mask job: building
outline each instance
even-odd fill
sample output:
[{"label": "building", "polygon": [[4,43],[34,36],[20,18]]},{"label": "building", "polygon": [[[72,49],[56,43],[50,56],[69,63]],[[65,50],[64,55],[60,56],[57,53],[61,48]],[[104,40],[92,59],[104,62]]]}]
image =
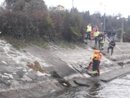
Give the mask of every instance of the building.
[{"label": "building", "polygon": [[56,10],[63,11],[64,11],[64,7],[60,5],[59,4],[56,8]]},{"label": "building", "polygon": [[56,7],[49,7],[49,11],[64,11],[65,10],[63,6],[59,5]]}]

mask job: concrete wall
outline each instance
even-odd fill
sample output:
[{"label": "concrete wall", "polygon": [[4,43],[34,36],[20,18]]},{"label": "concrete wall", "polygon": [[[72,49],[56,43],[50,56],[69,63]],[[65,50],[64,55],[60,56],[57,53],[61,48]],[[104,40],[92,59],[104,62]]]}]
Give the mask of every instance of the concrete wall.
[{"label": "concrete wall", "polygon": [[[85,77],[75,69],[74,68],[84,69],[79,66],[81,65],[84,67],[88,66],[88,65],[93,54],[93,50],[88,46],[86,46],[83,48],[76,46],[76,49],[70,49],[62,48],[52,43],[48,45],[50,45],[50,49],[48,50],[39,47],[34,45],[35,46],[30,46],[23,49],[19,51],[15,49],[9,44],[6,41],[0,40],[0,52],[1,56],[0,61],[0,89],[0,95],[4,98],[19,98],[19,96],[23,96],[26,98],[26,97],[30,97],[30,98],[35,96],[38,97],[51,93],[55,91],[60,91],[58,90],[64,89],[64,86],[69,85],[67,81],[71,80],[76,77]],[[101,73],[104,73],[119,67],[118,65],[104,56],[101,63],[100,67],[101,69]],[[38,61],[43,69],[45,70],[45,73],[41,73],[33,70],[27,66],[27,62],[33,63],[34,61]],[[91,77],[86,74],[85,78],[86,77]]]}]

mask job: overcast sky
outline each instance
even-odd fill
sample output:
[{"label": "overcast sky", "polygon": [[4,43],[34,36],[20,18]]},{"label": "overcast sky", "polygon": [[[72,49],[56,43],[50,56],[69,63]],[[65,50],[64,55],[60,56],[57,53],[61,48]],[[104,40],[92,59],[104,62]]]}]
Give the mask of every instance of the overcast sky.
[{"label": "overcast sky", "polygon": [[[102,13],[103,14],[105,10],[106,14],[111,15],[115,14],[113,15],[115,15],[119,13],[121,13],[124,17],[128,17],[129,14],[130,16],[130,0],[74,0],[74,7],[75,7],[80,11],[88,11],[89,9],[90,13],[91,14],[92,14],[97,11]],[[66,9],[70,9],[72,6],[72,0],[44,0],[46,4],[48,7],[51,6],[63,5]],[[1,3],[5,0],[0,0],[0,4]],[[102,1],[102,6],[101,4]]]},{"label": "overcast sky", "polygon": [[[92,15],[95,11],[98,11],[102,13],[104,13],[104,7],[105,9],[106,14],[111,15],[115,14],[115,15],[119,13],[121,13],[124,17],[128,17],[129,14],[130,16],[130,0],[74,0],[74,7],[75,7],[80,11],[87,11],[89,10]],[[52,6],[63,5],[66,9],[70,9],[72,6],[72,0],[44,0],[45,2],[48,6]],[[107,5],[105,6],[101,6],[100,2],[101,3],[102,1],[102,5]]]}]

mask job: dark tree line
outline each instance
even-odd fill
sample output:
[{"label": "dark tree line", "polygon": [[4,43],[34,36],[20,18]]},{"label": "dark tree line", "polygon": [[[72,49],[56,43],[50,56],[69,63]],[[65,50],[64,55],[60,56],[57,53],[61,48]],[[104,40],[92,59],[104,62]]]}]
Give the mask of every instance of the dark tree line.
[{"label": "dark tree line", "polygon": [[[59,40],[65,40],[70,42],[83,41],[84,32],[86,31],[86,26],[90,23],[94,26],[98,25],[100,32],[103,27],[101,24],[104,20],[104,16],[100,16],[102,15],[100,13],[96,13],[92,15],[90,15],[89,11],[84,12],[80,12],[75,8],[74,8],[69,11],[68,10],[62,11],[49,11],[43,0],[5,0],[5,7],[0,6],[0,30],[2,31],[2,35],[6,37],[6,36],[10,36],[15,39],[18,39],[26,41],[36,40],[39,39],[39,38],[47,41],[52,40],[52,41]],[[121,17],[120,13],[119,15],[115,16],[106,16],[106,21],[105,19],[106,25],[106,30],[112,30],[116,29],[118,34],[118,36],[119,38],[121,33],[120,29],[122,26],[122,19],[117,19],[117,17]],[[130,25],[130,18],[129,17],[128,21],[124,21],[124,29],[126,33],[124,35],[125,41],[130,41],[129,35],[130,31],[129,29]]]}]

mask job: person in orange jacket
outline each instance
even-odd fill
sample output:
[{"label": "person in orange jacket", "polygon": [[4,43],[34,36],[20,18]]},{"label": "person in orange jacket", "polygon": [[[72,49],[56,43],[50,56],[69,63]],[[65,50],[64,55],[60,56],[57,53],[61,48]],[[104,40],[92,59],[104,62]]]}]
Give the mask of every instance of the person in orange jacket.
[{"label": "person in orange jacket", "polygon": [[92,40],[94,37],[95,28],[92,26],[91,37]]},{"label": "person in orange jacket", "polygon": [[95,31],[98,30],[99,30],[97,26],[95,27]]},{"label": "person in orange jacket", "polygon": [[100,74],[100,70],[99,66],[101,59],[103,55],[100,53],[99,54],[99,50],[94,50],[94,54],[92,58],[90,59],[92,60],[89,65],[86,69],[89,69],[93,63],[92,71],[93,69],[93,76],[99,76]]}]

